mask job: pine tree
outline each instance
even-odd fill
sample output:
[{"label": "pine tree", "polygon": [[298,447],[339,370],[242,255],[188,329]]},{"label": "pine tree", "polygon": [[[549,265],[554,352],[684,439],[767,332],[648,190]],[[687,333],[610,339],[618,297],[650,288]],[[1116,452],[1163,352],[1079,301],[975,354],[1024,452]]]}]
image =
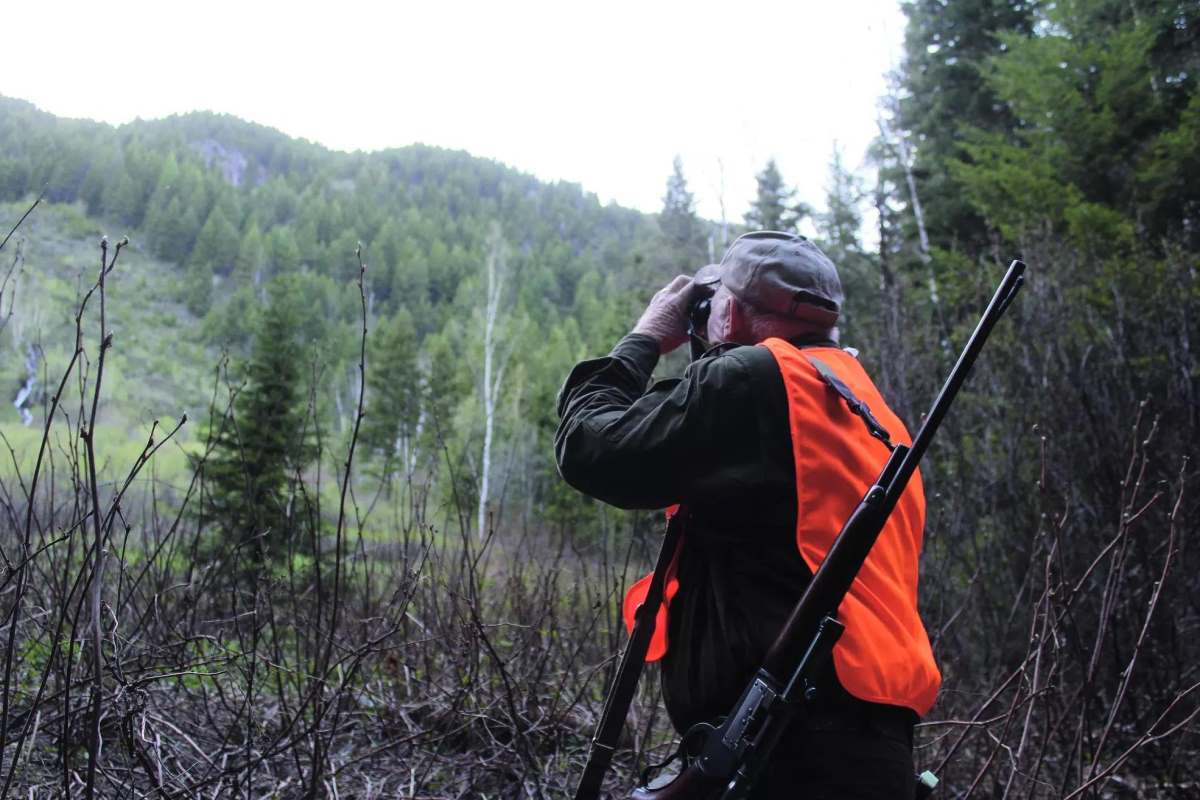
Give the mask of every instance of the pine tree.
[{"label": "pine tree", "polygon": [[25,159],[0,157],[0,197],[9,200],[23,198],[30,188],[31,176],[31,171],[28,163]]},{"label": "pine tree", "polygon": [[[175,234],[173,222],[183,210],[177,198],[177,186],[179,178],[179,165],[173,153],[161,160],[148,201],[144,218],[146,233],[158,252],[162,251],[164,241],[174,240]],[[172,200],[176,204],[171,207]]]},{"label": "pine tree", "polygon": [[[104,151],[99,157],[95,157],[88,170],[87,175],[79,191],[79,197],[85,204],[90,215],[97,216],[104,212],[105,200],[104,194],[107,187],[113,186],[117,183],[120,167],[110,152]],[[122,220],[128,224],[128,220]]]},{"label": "pine tree", "polygon": [[767,163],[763,170],[756,175],[757,189],[756,197],[745,217],[745,223],[749,228],[759,230],[771,230],[795,233],[800,221],[813,213],[807,205],[794,201],[795,190],[786,186],[773,157]]},{"label": "pine tree", "polygon": [[394,219],[388,219],[381,227],[371,243],[371,247],[374,257],[371,284],[371,290],[376,300],[385,308],[390,309],[394,307],[391,301],[396,278],[396,271],[400,256],[402,238],[399,227]]},{"label": "pine tree", "polygon": [[865,192],[859,179],[845,167],[840,150],[835,147],[832,156],[826,198],[826,212],[814,216],[820,239],[820,246],[837,267],[845,291],[847,308],[843,309],[839,324],[845,337],[848,333],[850,338],[860,337],[866,328],[865,321],[876,313],[878,289],[876,276],[877,268],[874,258],[865,251],[861,243],[862,216],[861,205]]},{"label": "pine tree", "polygon": [[472,387],[463,372],[460,354],[452,342],[460,336],[455,320],[451,319],[443,330],[427,336],[422,346],[425,352],[424,367],[428,418],[430,424],[423,430],[424,447],[439,447],[449,436],[454,419],[455,405]]},{"label": "pine tree", "polygon": [[707,246],[703,222],[696,213],[694,199],[683,173],[682,159],[677,155],[673,162],[673,170],[667,181],[667,187],[658,221],[665,248],[664,259],[666,268],[676,273],[695,269],[707,260]]},{"label": "pine tree", "polygon": [[347,283],[357,279],[359,268],[355,252],[360,240],[354,228],[348,228],[334,238],[327,248],[328,254],[325,260],[329,274],[336,282]]},{"label": "pine tree", "polygon": [[[419,330],[427,331],[432,327],[427,325],[432,313],[430,306],[430,272],[427,259],[414,239],[407,236],[401,239],[395,255],[396,261],[390,276],[390,288],[388,292],[392,305],[397,307],[402,306],[408,309],[413,316]],[[388,277],[386,273],[379,278]]]},{"label": "pine tree", "polygon": [[224,214],[220,206],[215,206],[198,235],[189,260],[193,264],[204,265],[210,273],[229,274],[232,270],[237,256],[239,243],[237,230]]},{"label": "pine tree", "polygon": [[420,414],[421,380],[418,365],[418,340],[411,315],[404,309],[400,309],[395,316],[380,325],[370,347],[367,375],[368,387],[368,405],[362,433],[363,443],[368,449],[382,458],[389,473],[395,470],[395,459],[411,452]]},{"label": "pine tree", "polygon": [[860,206],[864,193],[859,179],[846,168],[840,149],[835,147],[830,164],[830,176],[826,198],[827,211],[816,216],[817,222],[827,254],[861,252],[859,237],[862,221]]},{"label": "pine tree", "polygon": [[286,274],[299,268],[301,259],[301,254],[290,228],[283,226],[272,228],[268,236],[268,250],[271,273],[274,276]]},{"label": "pine tree", "polygon": [[213,274],[211,268],[203,261],[193,259],[188,262],[184,275],[182,299],[190,312],[199,317],[206,315],[212,306],[212,294]]},{"label": "pine tree", "polygon": [[1178,15],[1167,9],[1141,14],[1135,7],[1087,0],[1037,9],[1046,34],[1038,37],[1004,37],[1004,53],[991,59],[985,75],[988,87],[1022,123],[1003,136],[981,128],[969,129],[962,155],[948,162],[951,175],[964,187],[967,198],[1003,235],[1016,239],[1023,232],[1050,226],[1070,236],[1077,248],[1103,258],[1129,251],[1138,232],[1157,249],[1166,237],[1200,240],[1194,224],[1200,189],[1185,176],[1197,173],[1197,79],[1172,73],[1178,53],[1162,43],[1174,39],[1178,25],[1200,30],[1200,12]]},{"label": "pine tree", "polygon": [[253,221],[239,243],[233,274],[235,284],[240,288],[259,284],[262,280],[266,259],[266,253],[262,234],[257,223]]},{"label": "pine tree", "polygon": [[332,245],[319,238],[316,226],[309,221],[301,221],[298,225],[289,226],[298,253],[297,263],[307,265],[325,264],[329,256],[334,256],[343,265],[342,272],[348,275],[357,275],[357,264],[353,253],[358,241],[356,236],[347,242],[343,242],[341,252],[335,251]]},{"label": "pine tree", "polygon": [[162,258],[183,265],[187,260],[200,225],[197,221],[199,217],[199,208],[189,205],[180,196],[174,196],[167,204],[164,210],[156,211],[147,223],[148,233],[155,245],[156,254]]},{"label": "pine tree", "polygon": [[293,534],[287,508],[290,483],[299,470],[312,459],[311,433],[306,432],[302,355],[297,336],[300,300],[285,280],[275,280],[268,287],[268,303],[262,311],[255,330],[251,357],[246,367],[245,383],[236,396],[233,415],[218,422],[213,454],[205,466],[205,477],[210,488],[211,510],[226,541],[247,546],[253,560],[285,554]]},{"label": "pine tree", "polygon": [[136,225],[140,214],[141,199],[137,186],[127,171],[121,170],[116,173],[116,179],[107,189],[103,190],[100,200],[100,207],[103,213],[109,215],[126,224]]},{"label": "pine tree", "polygon": [[[1028,37],[1033,27],[1032,3],[1021,0],[958,0],[949,4],[940,0],[913,0],[901,6],[908,19],[905,41],[906,53],[903,69],[903,97],[896,100],[895,136],[905,136],[912,153],[911,169],[916,191],[928,220],[928,234],[934,246],[956,247],[971,254],[987,246],[987,228],[976,212],[961,200],[962,186],[950,172],[949,162],[962,156],[963,131],[969,128],[996,133],[1011,130],[1017,123],[1008,105],[999,98],[985,77],[989,60],[1003,52],[1002,31]],[[903,174],[892,177],[899,186],[906,186],[907,180]]]}]

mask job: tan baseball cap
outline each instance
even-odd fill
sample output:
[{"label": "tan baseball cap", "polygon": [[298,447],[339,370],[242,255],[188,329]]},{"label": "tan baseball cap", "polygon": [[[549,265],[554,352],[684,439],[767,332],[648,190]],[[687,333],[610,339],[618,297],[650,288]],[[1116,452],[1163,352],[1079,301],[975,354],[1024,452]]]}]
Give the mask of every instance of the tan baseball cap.
[{"label": "tan baseball cap", "polygon": [[742,235],[730,246],[720,264],[707,265],[697,272],[693,280],[702,285],[722,284],[741,301],[759,310],[830,326],[837,324],[844,297],[842,286],[835,266],[821,250],[804,236],[776,231],[756,231]]}]

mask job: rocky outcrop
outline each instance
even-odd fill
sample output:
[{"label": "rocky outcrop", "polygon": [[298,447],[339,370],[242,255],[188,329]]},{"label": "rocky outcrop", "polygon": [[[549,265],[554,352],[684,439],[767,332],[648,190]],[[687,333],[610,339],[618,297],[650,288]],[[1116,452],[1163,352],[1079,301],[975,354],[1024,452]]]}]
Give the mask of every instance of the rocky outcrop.
[{"label": "rocky outcrop", "polygon": [[235,187],[241,187],[246,179],[250,160],[239,150],[227,147],[215,139],[209,138],[191,143],[191,147],[204,159],[206,166],[214,167],[220,171],[225,180]]}]

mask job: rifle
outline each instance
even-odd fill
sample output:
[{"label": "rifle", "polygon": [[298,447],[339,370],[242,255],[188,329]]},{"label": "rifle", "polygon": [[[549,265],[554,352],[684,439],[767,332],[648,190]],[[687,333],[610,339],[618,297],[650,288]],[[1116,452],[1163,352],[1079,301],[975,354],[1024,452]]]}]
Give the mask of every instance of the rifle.
[{"label": "rifle", "polygon": [[[736,706],[718,727],[709,726],[700,754],[670,782],[659,788],[638,787],[633,793],[632,800],[738,800],[749,793],[791,721],[802,713],[819,670],[826,668],[843,627],[835,614],[942,421],[993,328],[1023,285],[1025,264],[1018,260],[1011,264],[910,446],[897,445],[880,473],[846,522],[764,659],[763,665],[744,691]],[[918,777],[918,797],[927,797],[937,782],[930,772]],[[806,643],[801,651],[796,643]]]}]

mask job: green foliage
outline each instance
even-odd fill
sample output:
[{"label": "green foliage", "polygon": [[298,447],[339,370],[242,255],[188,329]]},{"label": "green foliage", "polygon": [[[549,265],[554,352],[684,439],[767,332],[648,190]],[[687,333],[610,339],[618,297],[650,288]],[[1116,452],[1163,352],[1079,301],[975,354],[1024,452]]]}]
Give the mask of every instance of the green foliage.
[{"label": "green foliage", "polygon": [[267,257],[262,234],[257,222],[252,221],[238,244],[233,277],[235,285],[240,288],[260,284],[263,279],[263,271],[267,262]]},{"label": "green foliage", "polygon": [[183,301],[191,313],[197,316],[202,316],[207,313],[211,305],[213,276],[210,268],[205,262],[198,260],[191,260],[186,270],[183,287]]},{"label": "green foliage", "polygon": [[[972,128],[962,156],[946,164],[987,220],[1010,239],[1050,226],[1087,253],[1132,254],[1136,237],[1145,233],[1146,241],[1179,236],[1195,227],[1188,221],[1200,197],[1200,190],[1186,178],[1195,174],[1197,131],[1193,76],[1164,74],[1161,62],[1174,63],[1156,56],[1165,30],[1188,24],[1188,18],[1158,7],[1144,17],[1131,10],[1095,0],[1082,0],[1040,8],[1041,34],[1034,36],[1011,34],[1000,37],[1004,50],[986,60],[982,74],[989,88],[1010,109],[1015,121],[1007,134]],[[1179,96],[1180,85],[1192,85],[1191,99],[1184,103]],[[1168,198],[1159,181],[1175,190]],[[1200,16],[1192,13],[1191,24],[1200,24]],[[1185,180],[1168,178],[1174,172]]]},{"label": "green foliage", "polygon": [[202,466],[209,489],[207,513],[216,520],[226,546],[248,547],[248,556],[256,561],[286,553],[294,527],[288,508],[291,484],[314,456],[314,431],[307,411],[301,303],[305,299],[287,279],[277,279],[268,286],[268,300],[257,322],[251,357],[245,368],[245,382],[234,390],[233,413],[212,421],[213,453]]},{"label": "green foliage", "polygon": [[[388,426],[400,420],[411,457],[404,465],[435,481],[448,459],[463,495],[472,490],[474,441],[480,430],[473,357],[476,296],[470,283],[483,264],[485,230],[495,220],[512,233],[511,296],[520,317],[550,333],[574,313],[577,297],[588,296],[587,318],[575,322],[592,351],[606,349],[625,332],[637,304],[667,276],[704,259],[704,229],[684,184],[682,203],[690,230],[679,253],[666,244],[652,217],[601,203],[572,184],[547,185],[495,163],[436,148],[414,147],[372,154],[338,154],[232,118],[202,113],[111,127],[56,119],[16,100],[0,100],[0,198],[21,199],[55,174],[54,192],[85,205],[90,215],[60,228],[112,230],[114,222],[130,230],[134,243],[124,267],[145,286],[116,282],[110,301],[135,308],[136,336],[128,336],[123,318],[110,363],[126,378],[109,411],[123,423],[153,413],[201,412],[212,393],[211,366],[226,352],[237,374],[254,358],[269,282],[284,278],[300,298],[295,322],[302,351],[298,365],[315,401],[312,425],[341,441],[349,434],[357,395],[358,304],[356,245],[362,241],[368,262],[366,285],[371,317],[382,321],[378,333],[402,337],[418,360],[405,362],[374,339],[369,360],[387,375],[419,373],[415,382],[404,384],[368,374],[370,402],[391,407],[368,412],[365,434],[380,466]],[[518,361],[510,373],[530,383],[499,410],[502,435],[518,434],[531,397],[552,397],[563,377],[546,367],[547,338],[530,336],[502,345]],[[18,320],[7,332],[21,353],[38,330],[23,322],[43,319],[42,310],[68,320],[82,263],[92,264],[94,240],[75,246],[85,256],[52,272],[61,291],[29,293],[43,309]],[[539,454],[535,494],[558,477]],[[526,452],[547,453],[549,431],[541,425]],[[431,390],[406,399],[394,395],[404,385]],[[5,364],[4,378],[20,379],[20,363]],[[53,348],[53,364],[61,364],[66,340]],[[576,291],[584,275],[594,275],[584,293]]]},{"label": "green foliage", "polygon": [[[1014,630],[1003,616],[1040,544],[1020,538],[1046,534],[1050,515],[1069,544],[1055,570],[1079,575],[1107,540],[1102,521],[1120,518],[1130,484],[1114,460],[1137,415],[1159,418],[1172,429],[1143,464],[1147,481],[1176,482],[1180,463],[1195,456],[1197,376],[1192,350],[1200,319],[1195,268],[1200,250],[1200,102],[1200,11],[1194,4],[1084,0],[1039,4],[925,0],[909,3],[908,57],[900,89],[901,125],[916,152],[914,176],[925,213],[931,249],[927,260],[916,250],[914,214],[900,163],[888,160],[879,188],[883,213],[881,271],[894,287],[881,306],[882,327],[893,323],[899,344],[881,340],[881,372],[900,362],[909,375],[944,372],[952,344],[964,340],[1000,267],[1012,256],[1028,261],[1027,287],[997,331],[947,424],[954,446],[922,466],[928,488],[956,498],[957,532],[934,545],[931,563],[974,564],[937,588],[947,608],[971,594],[976,628],[987,631],[960,681],[1023,657],[1027,632]],[[1143,674],[1171,676],[1147,692],[1164,691],[1180,672],[1168,645],[1141,654]],[[1091,681],[1115,680],[1120,668],[1094,665],[1077,669]],[[1130,574],[1157,574],[1159,556],[1144,554]],[[971,508],[981,475],[986,475],[988,502]],[[1129,651],[1132,631],[1109,635],[1114,648]],[[1194,581],[1175,586],[1180,598],[1195,592]],[[1145,594],[1128,606],[1139,620]],[[1154,772],[1150,758],[1132,772]],[[1098,609],[1072,611],[1093,620]]]},{"label": "green foliage", "polygon": [[672,173],[669,177],[658,222],[665,250],[662,257],[663,278],[682,272],[693,271],[706,261],[706,233],[702,222],[696,213],[693,195],[690,191],[683,170],[682,159],[677,155],[673,162]]},{"label": "green foliage", "polygon": [[1061,223],[1068,207],[1082,200],[1079,191],[1064,183],[1055,164],[1051,159],[1031,159],[1026,148],[1009,143],[999,136],[977,132],[973,141],[962,148],[972,160],[949,162],[950,172],[964,187],[968,198],[1002,234],[1010,238],[1018,238],[1023,231],[1034,229],[1048,222]]},{"label": "green foliage", "polygon": [[239,250],[239,238],[237,230],[226,217],[220,206],[214,206],[199,234],[190,256],[190,262],[205,265],[210,271],[227,276],[233,270]]},{"label": "green foliage", "polygon": [[422,402],[421,377],[418,362],[419,344],[412,316],[402,308],[391,318],[380,323],[369,348],[367,377],[368,389],[368,403],[362,433],[362,444],[386,463],[393,461],[399,454],[410,451],[418,429]]},{"label": "green foliage", "polygon": [[861,240],[863,217],[861,208],[865,195],[861,180],[845,167],[840,150],[835,148],[832,157],[826,199],[826,210],[815,217],[821,248],[837,266],[846,296],[846,305],[839,320],[842,335],[849,341],[857,341],[861,343],[871,321],[878,313],[877,295],[878,291],[878,265],[876,256],[867,252]]},{"label": "green foliage", "polygon": [[274,276],[287,274],[297,270],[301,264],[301,253],[291,229],[286,226],[280,226],[272,229],[269,238],[269,252],[270,274]]},{"label": "green foliage", "polygon": [[908,19],[905,36],[905,57],[902,93],[898,98],[899,124],[918,143],[915,168],[918,193],[926,209],[931,237],[954,241],[966,251],[977,250],[987,242],[977,214],[970,205],[959,202],[960,186],[945,166],[949,160],[959,157],[964,130],[970,128],[990,133],[1009,131],[1015,123],[1013,113],[983,77],[987,61],[1007,48],[1001,34],[1008,32],[1027,37],[1033,29],[1033,3],[1022,0],[909,0],[901,5]]},{"label": "green foliage", "polygon": [[756,197],[745,217],[745,224],[749,229],[795,232],[800,221],[812,214],[812,209],[803,203],[794,201],[795,190],[786,186],[773,157],[756,177]]}]

